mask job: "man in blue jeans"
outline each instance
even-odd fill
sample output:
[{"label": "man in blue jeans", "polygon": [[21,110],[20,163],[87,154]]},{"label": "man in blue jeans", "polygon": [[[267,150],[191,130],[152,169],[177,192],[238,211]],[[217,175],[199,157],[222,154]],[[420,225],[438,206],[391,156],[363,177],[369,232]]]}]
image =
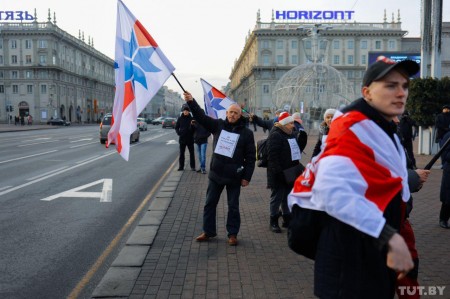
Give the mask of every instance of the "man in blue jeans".
[{"label": "man in blue jeans", "polygon": [[208,178],[209,179],[203,216],[203,233],[196,238],[196,241],[201,242],[207,241],[217,235],[216,222],[217,207],[221,194],[225,187],[227,191],[228,209],[226,226],[228,238],[228,244],[231,246],[237,246],[237,235],[239,232],[241,222],[239,208],[239,199],[241,187],[248,186],[254,171],[256,156],[256,151],[253,132],[245,125],[240,106],[236,104],[230,105],[226,111],[226,119],[214,119],[206,115],[189,92],[184,92],[184,98],[190,109],[193,115],[195,120],[207,130],[213,134],[213,154],[211,160]]},{"label": "man in blue jeans", "polygon": [[202,126],[199,124],[194,120],[192,120],[192,124],[193,124],[195,130],[194,133],[194,143],[195,143],[197,147],[197,151],[200,164],[200,168],[196,171],[203,173],[201,174],[206,174],[206,151],[208,143],[208,138],[211,134]]}]

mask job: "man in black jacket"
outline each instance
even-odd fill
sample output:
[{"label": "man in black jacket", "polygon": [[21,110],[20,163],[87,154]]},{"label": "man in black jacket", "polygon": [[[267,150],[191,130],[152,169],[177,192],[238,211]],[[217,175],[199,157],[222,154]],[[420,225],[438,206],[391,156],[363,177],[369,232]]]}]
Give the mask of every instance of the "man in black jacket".
[{"label": "man in black jacket", "polygon": [[199,242],[207,241],[217,235],[216,226],[216,219],[217,205],[223,190],[226,186],[227,191],[228,211],[226,227],[228,234],[228,244],[231,246],[237,246],[237,235],[239,232],[241,220],[240,219],[239,204],[240,188],[248,186],[254,171],[256,156],[256,151],[253,132],[245,126],[245,122],[242,118],[242,112],[239,104],[232,104],[227,108],[225,120],[219,119],[214,119],[206,115],[189,92],[185,92],[184,97],[196,121],[206,129],[213,134],[213,151],[208,178],[209,180],[203,216],[203,232],[195,240]]},{"label": "man in black jacket", "polygon": [[179,159],[179,171],[183,171],[185,162],[185,150],[187,146],[189,151],[190,157],[190,164],[191,170],[195,171],[195,165],[194,142],[194,128],[192,124],[193,117],[190,115],[190,111],[188,106],[183,106],[182,114],[177,120],[175,127],[176,132],[179,137],[180,152]]}]

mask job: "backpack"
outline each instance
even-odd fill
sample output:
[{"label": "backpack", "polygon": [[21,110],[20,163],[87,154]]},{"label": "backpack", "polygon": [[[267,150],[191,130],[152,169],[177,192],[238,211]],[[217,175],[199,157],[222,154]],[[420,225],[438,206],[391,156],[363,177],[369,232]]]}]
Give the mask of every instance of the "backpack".
[{"label": "backpack", "polygon": [[257,166],[266,168],[268,165],[268,154],[267,143],[267,139],[262,139],[258,141],[257,140],[256,149],[256,154]]}]

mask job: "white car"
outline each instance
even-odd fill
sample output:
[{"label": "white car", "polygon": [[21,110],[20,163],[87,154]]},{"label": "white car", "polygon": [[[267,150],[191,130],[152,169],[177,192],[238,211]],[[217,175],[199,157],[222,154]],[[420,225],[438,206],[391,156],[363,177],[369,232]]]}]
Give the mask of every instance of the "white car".
[{"label": "white car", "polygon": [[147,131],[148,130],[147,123],[145,119],[146,118],[137,118],[137,127],[138,127],[140,131],[145,131],[143,130]]}]

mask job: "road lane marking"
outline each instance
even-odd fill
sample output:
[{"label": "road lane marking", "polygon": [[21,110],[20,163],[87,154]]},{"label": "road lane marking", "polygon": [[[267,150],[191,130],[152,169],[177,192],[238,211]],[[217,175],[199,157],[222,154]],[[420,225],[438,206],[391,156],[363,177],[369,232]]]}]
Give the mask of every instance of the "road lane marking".
[{"label": "road lane marking", "polygon": [[41,174],[31,178],[25,180],[29,181],[39,178],[43,176],[45,176],[54,172],[59,171],[68,167],[70,166],[66,166],[59,168],[42,174]]},{"label": "road lane marking", "polygon": [[73,140],[75,141],[70,141],[70,143],[73,143],[83,141],[89,141],[94,139],[92,138],[82,138],[84,139]]},{"label": "road lane marking", "polygon": [[33,143],[25,144],[17,145],[17,147],[23,147],[35,145],[44,144],[57,142],[60,140],[53,140],[51,141],[46,141]]},{"label": "road lane marking", "polygon": [[0,187],[0,191],[3,190],[11,188],[13,186],[3,186],[5,187]]},{"label": "road lane marking", "polygon": [[118,244],[126,232],[147,205],[149,201],[153,196],[154,194],[159,188],[161,184],[172,170],[178,161],[178,157],[168,169],[162,176],[147,195],[142,202],[119,232],[85,275],[67,297],[69,299],[76,299],[87,285],[89,284],[92,278]]},{"label": "road lane marking", "polygon": [[51,153],[58,151],[59,150],[51,150],[53,151],[49,151],[37,154],[26,156],[21,157],[8,160],[2,161],[0,161],[0,165],[1,164],[14,161],[23,159],[37,156],[42,155],[48,154]]},{"label": "road lane marking", "polygon": [[98,143],[98,141],[93,142],[79,145],[72,146],[70,147],[71,149],[76,148],[83,146],[90,145],[91,144]]},{"label": "road lane marking", "polygon": [[[112,202],[112,185],[113,179],[102,179],[94,182],[77,187],[45,198],[40,200],[45,201],[51,201],[55,199],[63,197],[76,198],[99,198],[99,202]],[[80,192],[80,190],[86,189],[95,185],[101,184],[102,182],[103,184],[102,192]]]},{"label": "road lane marking", "polygon": [[100,156],[101,155],[98,155],[91,157],[87,159],[80,161],[74,163],[77,164],[78,164],[86,162],[91,160],[95,158]]}]

